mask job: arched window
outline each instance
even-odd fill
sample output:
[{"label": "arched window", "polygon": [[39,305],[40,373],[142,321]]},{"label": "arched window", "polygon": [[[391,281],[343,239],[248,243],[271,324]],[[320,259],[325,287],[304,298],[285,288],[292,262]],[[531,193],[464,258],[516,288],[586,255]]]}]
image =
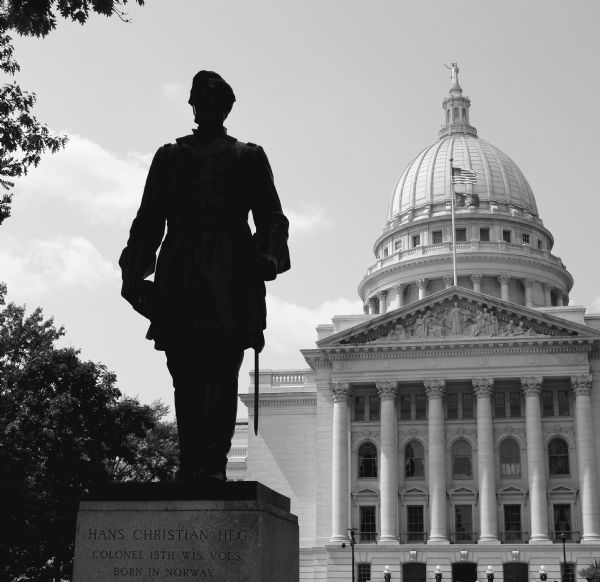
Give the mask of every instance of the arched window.
[{"label": "arched window", "polygon": [[520,468],[520,450],[518,442],[514,439],[510,438],[506,438],[501,443],[499,448],[500,460],[500,475],[503,477],[519,477],[521,473]]},{"label": "arched window", "polygon": [[466,109],[464,108],[462,108],[462,120],[465,121],[466,121]]},{"label": "arched window", "polygon": [[560,438],[555,438],[548,444],[549,470],[550,475],[562,475],[569,474],[569,455],[568,446],[564,439]]},{"label": "arched window", "polygon": [[370,442],[366,442],[360,446],[358,454],[359,478],[377,478],[377,450],[374,444]]},{"label": "arched window", "polygon": [[470,444],[465,440],[460,439],[456,441],[452,446],[451,452],[452,472],[453,478],[463,478],[472,477],[472,453]]},{"label": "arched window", "polygon": [[456,106],[453,110],[453,121],[455,121],[459,119],[459,108],[457,107]]},{"label": "arched window", "polygon": [[413,477],[422,478],[424,477],[424,447],[419,441],[412,441],[405,446],[405,477],[409,478]]},{"label": "arched window", "polygon": [[448,108],[446,111],[446,123],[449,123],[450,121],[450,111]]}]

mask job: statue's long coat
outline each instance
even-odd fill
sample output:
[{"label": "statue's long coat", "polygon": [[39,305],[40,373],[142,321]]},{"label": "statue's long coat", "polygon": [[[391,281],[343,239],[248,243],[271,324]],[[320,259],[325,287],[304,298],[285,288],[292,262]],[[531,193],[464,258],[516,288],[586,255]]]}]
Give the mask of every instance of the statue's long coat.
[{"label": "statue's long coat", "polygon": [[[271,254],[277,261],[277,274],[287,270],[290,265],[287,244],[288,222],[282,211],[267,158],[262,147],[242,142],[223,134],[204,146],[195,135],[188,135],[158,149],[150,168],[140,207],[131,227],[129,239],[119,261],[123,274],[124,286],[141,281],[156,269],[154,284],[144,282],[143,300],[136,308],[152,321],[146,337],[154,340],[158,350],[177,342],[196,338],[207,341],[225,338],[247,347],[260,345],[266,322],[265,288],[258,264],[258,253]],[[247,221],[250,210],[257,230],[253,236]],[[154,256],[162,241],[157,262]],[[162,242],[165,224],[168,232]]]}]

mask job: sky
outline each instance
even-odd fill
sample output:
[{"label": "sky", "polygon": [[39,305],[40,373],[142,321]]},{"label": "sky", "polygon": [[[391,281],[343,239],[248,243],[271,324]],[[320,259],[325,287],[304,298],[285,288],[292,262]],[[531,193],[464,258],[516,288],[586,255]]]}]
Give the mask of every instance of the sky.
[{"label": "sky", "polygon": [[[36,116],[55,132],[70,136],[66,149],[48,157],[16,185],[12,217],[0,227],[0,280],[7,282],[9,300],[32,308],[39,306],[67,330],[63,343],[81,349],[82,358],[103,363],[116,374],[121,391],[148,403],[159,398],[172,405],[172,387],[162,354],[144,339],[147,323],[121,299],[117,261],[139,203],[150,159],[158,147],[190,132],[194,122],[187,101],[192,77],[201,68],[219,72],[232,86],[238,99],[226,123],[230,136],[262,145],[269,157],[282,203],[291,223],[290,242],[293,269],[268,285],[268,329],[260,366],[266,369],[307,369],[299,349],[314,347],[317,323],[329,323],[332,315],[363,313],[356,287],[374,261],[373,244],[385,224],[388,204],[402,171],[422,149],[435,142],[443,120],[441,104],[451,85],[446,64],[458,61],[460,85],[471,100],[471,121],[481,138],[500,148],[517,163],[531,184],[542,220],[555,237],[554,255],[561,257],[575,281],[570,303],[587,306],[588,313],[600,312],[600,252],[598,170],[600,123],[599,93],[600,3],[595,0],[564,1],[546,0],[363,1],[347,0],[147,0],[145,7],[127,4],[130,23],[93,14],[85,26],[62,21],[46,39],[15,38],[16,57],[22,68],[15,80],[37,95]],[[252,355],[248,351],[240,375],[240,391],[247,391]]]}]

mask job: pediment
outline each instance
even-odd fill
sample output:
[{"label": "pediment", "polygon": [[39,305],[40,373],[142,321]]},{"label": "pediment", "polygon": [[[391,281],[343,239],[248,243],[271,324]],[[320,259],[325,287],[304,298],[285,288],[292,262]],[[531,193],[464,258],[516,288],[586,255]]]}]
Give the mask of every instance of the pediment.
[{"label": "pediment", "polygon": [[465,487],[459,487],[449,491],[449,494],[453,496],[468,495],[474,495],[475,491],[469,488]]},{"label": "pediment", "polygon": [[355,496],[376,496],[379,494],[378,491],[374,490],[370,488],[363,488],[353,492],[354,497]]},{"label": "pediment", "polygon": [[500,495],[523,495],[527,492],[526,491],[520,488],[513,486],[508,486],[498,491],[499,496]]},{"label": "pediment", "polygon": [[552,488],[550,489],[549,489],[548,493],[554,495],[572,495],[576,493],[576,490],[573,489],[563,485]]},{"label": "pediment", "polygon": [[597,339],[600,335],[592,328],[526,307],[459,287],[451,287],[408,305],[381,315],[317,342],[320,348],[354,345],[370,345],[377,346],[465,341],[490,341],[541,340],[557,338],[575,338]]},{"label": "pediment", "polygon": [[412,487],[407,489],[402,493],[405,495],[427,495],[427,491],[423,489],[416,487]]}]

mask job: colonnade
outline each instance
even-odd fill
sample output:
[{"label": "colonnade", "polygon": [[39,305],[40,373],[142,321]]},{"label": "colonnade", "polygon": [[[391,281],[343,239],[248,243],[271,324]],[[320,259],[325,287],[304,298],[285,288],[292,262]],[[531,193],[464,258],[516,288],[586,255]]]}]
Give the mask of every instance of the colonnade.
[{"label": "colonnade", "polygon": [[[429,279],[421,278],[409,283],[396,284],[387,289],[379,291],[367,299],[365,305],[365,312],[369,314],[382,314],[391,309],[396,309],[404,306],[404,290],[410,284],[416,285],[418,290],[418,299],[426,298]],[[525,296],[524,306],[533,307],[533,288],[537,281],[532,278],[519,278],[524,288]],[[509,301],[509,284],[511,277],[507,275],[498,275],[497,280],[500,287],[500,299]],[[547,282],[541,282],[543,297],[543,306],[552,307],[552,293],[553,289]],[[483,274],[472,274],[470,277],[473,291],[480,293]],[[559,289],[554,289],[558,305],[561,306],[566,304],[566,299]],[[443,277],[445,288],[453,286],[453,278],[450,274]],[[395,300],[392,304],[390,298],[395,295]]]},{"label": "colonnade", "polygon": [[[600,543],[600,512],[598,490],[597,456],[593,434],[594,429],[591,411],[592,375],[571,376],[571,384],[575,397],[576,446],[579,472],[578,476],[582,518],[582,543]],[[550,543],[547,501],[547,488],[545,464],[546,453],[543,440],[540,398],[543,380],[540,375],[520,378],[525,401],[525,422],[527,450],[530,526],[531,530],[530,543]],[[423,380],[428,402],[428,448],[429,544],[448,544],[446,466],[447,451],[445,438],[443,398],[446,384],[444,379],[431,378]],[[479,544],[499,544],[498,534],[496,488],[496,465],[493,437],[492,399],[494,382],[493,378],[474,378],[472,382],[477,404],[476,411],[478,462],[479,520]],[[395,382],[375,382],[381,403],[379,494],[380,498],[380,543],[398,543],[398,422],[396,404],[399,385]],[[345,540],[350,523],[349,508],[350,476],[349,453],[349,398],[351,391],[351,383],[331,383],[330,390],[333,400],[332,516],[332,542]]]}]

